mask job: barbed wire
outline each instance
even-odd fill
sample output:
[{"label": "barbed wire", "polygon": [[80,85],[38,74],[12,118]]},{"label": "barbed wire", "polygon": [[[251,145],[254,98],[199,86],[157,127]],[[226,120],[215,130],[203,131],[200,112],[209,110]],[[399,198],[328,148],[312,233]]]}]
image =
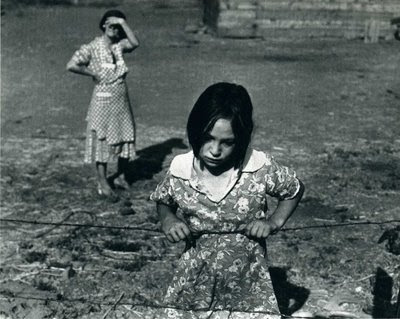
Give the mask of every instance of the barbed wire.
[{"label": "barbed wire", "polygon": [[[282,314],[278,312],[268,311],[247,311],[249,310],[231,308],[227,309],[191,308],[187,308],[161,304],[147,301],[140,303],[117,303],[120,305],[135,307],[140,307],[164,310],[170,309],[182,311],[199,312],[213,312],[226,311],[230,313],[241,312],[241,313],[275,315],[290,319],[301,318],[299,317]],[[74,223],[37,221],[20,219],[4,218],[0,218],[0,222],[19,223],[42,225],[60,226],[71,227],[79,227],[94,228],[113,229],[143,231],[162,233],[161,229],[137,226],[121,226],[111,225],[89,224]],[[93,304],[105,306],[115,306],[115,303],[108,303],[92,301],[84,298],[72,299],[66,298],[61,295],[54,298],[43,298],[30,296],[26,296],[10,293],[0,292],[0,295],[6,298],[14,298],[32,300],[36,300],[46,302],[60,302],[64,303],[68,302],[75,303]],[[337,227],[372,225],[378,225],[400,223],[400,219],[391,219],[393,220],[381,221],[374,221],[352,222],[332,224],[322,224],[297,227],[287,227],[280,230],[281,231],[294,231],[306,229],[315,229]],[[242,229],[235,231],[211,231],[203,232],[197,235],[212,234],[234,234],[243,233]]]},{"label": "barbed wire", "polygon": [[[205,308],[188,308],[171,305],[158,304],[147,300],[141,303],[127,302],[118,302],[118,305],[124,306],[149,308],[163,310],[171,309],[175,310],[198,313],[203,312],[220,312],[224,311],[232,313],[241,313],[256,314],[275,315],[290,319],[301,318],[303,317],[289,315],[274,311],[260,310],[248,310],[237,308],[220,308],[212,309],[204,307]],[[71,303],[78,303],[95,305],[100,306],[114,306],[116,302],[100,302],[88,299],[83,297],[75,299],[66,298],[61,295],[54,298],[45,297],[47,298],[28,296],[24,296],[16,294],[10,293],[0,292],[0,295],[6,298],[13,298],[27,300],[33,300],[46,302]]]},{"label": "barbed wire", "polygon": [[19,219],[4,218],[0,218],[0,222],[10,222],[30,224],[43,225],[59,226],[74,227],[98,228],[99,228],[127,230],[139,230],[143,231],[156,232],[160,233],[161,231],[159,229],[153,228],[144,227],[128,226],[105,225],[97,224],[91,224],[69,223],[60,223],[54,222],[38,221]]},{"label": "barbed wire", "polygon": [[[69,227],[78,227],[95,228],[112,229],[127,230],[144,231],[162,233],[161,229],[155,228],[146,227],[138,226],[124,226],[112,225],[90,224],[75,223],[38,221],[32,220],[19,219],[5,218],[0,218],[0,222],[19,223],[42,225],[60,226]],[[352,222],[341,223],[331,224],[320,224],[296,227],[286,227],[279,230],[279,232],[294,231],[308,229],[333,228],[334,227],[359,226],[370,225],[379,225],[400,223],[400,219],[391,219],[393,220],[381,221],[374,221]],[[243,233],[243,230],[237,230],[233,231],[207,231],[197,232],[196,235],[215,234],[219,235],[228,234],[234,234]]]}]

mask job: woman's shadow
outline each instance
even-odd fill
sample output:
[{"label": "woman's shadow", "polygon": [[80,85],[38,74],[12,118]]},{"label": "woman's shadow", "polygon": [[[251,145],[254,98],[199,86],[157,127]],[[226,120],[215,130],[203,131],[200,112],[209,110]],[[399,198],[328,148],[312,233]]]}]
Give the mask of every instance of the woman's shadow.
[{"label": "woman's shadow", "polygon": [[140,180],[151,179],[155,176],[154,175],[162,171],[163,167],[163,163],[165,159],[168,155],[172,153],[173,149],[186,149],[189,147],[184,143],[182,138],[171,138],[163,142],[150,146],[141,150],[137,151],[137,158],[133,161],[129,163],[125,174],[125,178],[129,185],[131,185],[135,182]]},{"label": "woman's shadow", "polygon": [[289,282],[287,276],[287,270],[283,268],[277,267],[270,267],[269,269],[273,286],[278,303],[279,309],[282,314],[288,316],[301,309],[307,300],[310,294],[309,290],[303,287],[297,286]]},{"label": "woman's shadow", "polygon": [[378,266],[375,277],[373,281],[374,282],[372,294],[373,294],[373,308],[372,312],[373,318],[400,318],[400,288],[398,292],[397,303],[392,303],[392,292],[394,285],[394,280],[385,270]]}]

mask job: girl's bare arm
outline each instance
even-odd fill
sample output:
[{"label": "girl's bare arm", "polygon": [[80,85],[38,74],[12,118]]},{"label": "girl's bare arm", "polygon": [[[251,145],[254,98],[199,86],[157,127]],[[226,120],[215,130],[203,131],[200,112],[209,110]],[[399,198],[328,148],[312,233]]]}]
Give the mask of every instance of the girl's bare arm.
[{"label": "girl's bare arm", "polygon": [[287,200],[279,200],[276,208],[274,212],[268,220],[258,220],[251,222],[246,226],[245,230],[245,234],[250,237],[261,238],[266,238],[272,233],[280,229],[286,222],[295,210],[297,206],[303,195],[305,188],[303,184],[299,179],[300,186],[299,190],[295,197],[291,199]]},{"label": "girl's bare arm", "polygon": [[278,230],[283,226],[295,210],[297,206],[303,195],[305,188],[303,183],[299,180],[300,186],[300,188],[298,192],[295,197],[289,200],[279,200],[276,208],[274,212],[271,216],[269,220],[270,223],[275,226],[275,230],[274,228],[273,231]]},{"label": "girl's bare arm", "polygon": [[176,215],[177,208],[165,205],[166,204],[157,203],[157,210],[161,224],[161,229],[164,233],[169,241],[175,243],[190,237],[191,233],[187,225],[180,219]]}]

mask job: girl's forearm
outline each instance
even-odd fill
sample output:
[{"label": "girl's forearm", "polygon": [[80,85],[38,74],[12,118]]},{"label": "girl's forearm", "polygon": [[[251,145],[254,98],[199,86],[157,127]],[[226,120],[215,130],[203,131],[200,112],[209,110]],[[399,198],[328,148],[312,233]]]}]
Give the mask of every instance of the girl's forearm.
[{"label": "girl's forearm", "polygon": [[191,232],[189,228],[185,222],[179,219],[176,215],[177,207],[164,205],[165,204],[157,204],[157,209],[158,213],[161,223],[161,230],[166,236],[169,241],[174,243],[183,240],[188,240],[191,236]]},{"label": "girl's forearm", "polygon": [[174,220],[177,219],[176,215],[176,211],[177,209],[173,207],[158,203],[157,206],[157,212],[160,220],[162,224],[167,220],[174,219]]},{"label": "girl's forearm", "polygon": [[297,206],[303,195],[305,187],[301,181],[299,181],[300,183],[300,188],[296,196],[293,198],[289,200],[279,200],[278,204],[275,210],[275,211],[269,219],[269,221],[275,229],[276,230],[280,229],[286,222],[295,210]]}]

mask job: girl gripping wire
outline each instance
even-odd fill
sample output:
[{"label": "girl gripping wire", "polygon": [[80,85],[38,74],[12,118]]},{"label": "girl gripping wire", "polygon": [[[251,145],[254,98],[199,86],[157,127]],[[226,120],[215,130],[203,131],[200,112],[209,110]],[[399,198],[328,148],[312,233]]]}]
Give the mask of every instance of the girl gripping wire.
[{"label": "girl gripping wire", "polygon": [[[120,10],[110,10],[105,13],[100,21],[99,26],[104,35],[95,38],[90,44],[82,45],[80,49],[76,51],[67,65],[67,70],[76,73],[92,77],[95,82],[95,86],[89,108],[87,118],[88,123],[85,156],[85,163],[96,162],[99,195],[117,199],[112,189],[114,185],[114,180],[125,172],[128,161],[135,157],[135,130],[134,121],[125,80],[128,69],[123,59],[123,53],[130,52],[137,48],[139,44],[136,37],[126,21],[125,15]],[[111,156],[118,156],[118,168],[116,173],[107,178],[107,163]]]},{"label": "girl gripping wire", "polygon": [[[187,125],[188,138],[192,148],[191,152],[176,156],[173,160],[165,178],[151,195],[151,199],[156,202],[162,230],[170,242],[187,241],[187,247],[179,261],[172,281],[165,295],[164,303],[171,306],[167,315],[178,318],[181,314],[173,308],[213,310],[224,309],[247,311],[264,311],[277,315],[279,312],[268,269],[265,240],[270,234],[279,230],[294,211],[303,194],[304,186],[291,169],[280,165],[268,154],[249,148],[253,126],[252,113],[252,102],[245,88],[239,85],[227,83],[217,83],[207,88],[200,96],[190,113]],[[276,210],[272,213],[267,210],[267,195],[279,198]],[[181,211],[182,219],[178,218],[176,214],[178,207]]]}]

